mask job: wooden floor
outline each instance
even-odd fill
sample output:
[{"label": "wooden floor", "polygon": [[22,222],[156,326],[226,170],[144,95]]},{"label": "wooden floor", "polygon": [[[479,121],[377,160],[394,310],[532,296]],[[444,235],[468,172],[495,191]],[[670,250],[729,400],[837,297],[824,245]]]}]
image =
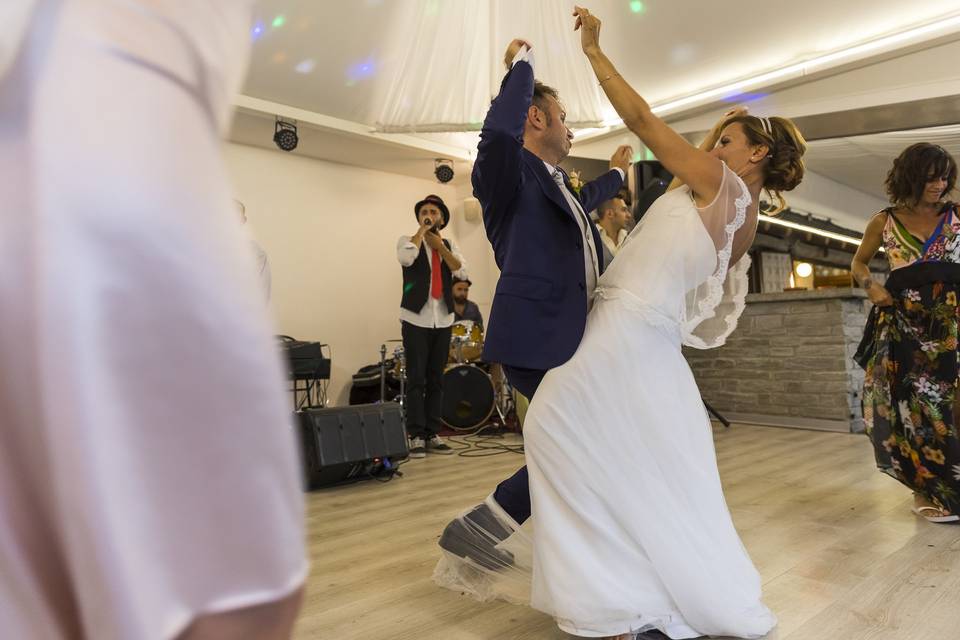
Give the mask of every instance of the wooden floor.
[{"label": "wooden floor", "polygon": [[[910,491],[877,471],[865,436],[736,425],[714,431],[726,496],[741,536],[764,580],[764,600],[781,621],[769,640],[954,640],[960,638],[960,526],[928,524],[910,513]],[[430,575],[438,556],[437,537],[450,517],[489,494],[495,484],[522,465],[522,455],[506,454],[483,458],[433,456],[404,465],[405,477],[383,484],[368,482],[308,494],[308,529],[312,569],[306,600],[296,634],[297,640],[315,639],[346,640],[506,640],[571,638],[557,629],[550,618],[529,608],[502,603],[483,604],[433,585]]]}]

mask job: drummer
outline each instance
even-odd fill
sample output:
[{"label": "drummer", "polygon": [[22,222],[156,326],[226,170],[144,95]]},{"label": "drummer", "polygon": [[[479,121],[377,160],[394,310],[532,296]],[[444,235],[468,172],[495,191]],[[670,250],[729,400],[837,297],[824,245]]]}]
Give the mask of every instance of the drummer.
[{"label": "drummer", "polygon": [[483,330],[483,318],[477,304],[468,299],[469,288],[473,284],[468,278],[462,279],[454,276],[453,280],[452,289],[454,304],[454,313],[456,322],[469,321],[473,323],[473,326],[479,326],[481,331]]}]

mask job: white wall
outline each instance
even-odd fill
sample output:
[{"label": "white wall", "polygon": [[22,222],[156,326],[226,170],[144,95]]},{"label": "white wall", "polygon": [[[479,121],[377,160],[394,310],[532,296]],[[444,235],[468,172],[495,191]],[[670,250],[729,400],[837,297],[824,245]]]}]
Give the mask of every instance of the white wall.
[{"label": "white wall", "polygon": [[[238,198],[245,203],[250,230],[269,255],[273,274],[272,305],[279,332],[303,340],[316,340],[332,345],[333,365],[329,396],[335,405],[347,405],[350,379],[359,367],[379,361],[379,347],[386,339],[401,338],[398,314],[402,283],[395,251],[397,237],[417,230],[412,206],[430,192],[439,195],[449,204],[454,221],[445,235],[459,244],[458,234],[464,234],[468,261],[492,262],[482,254],[486,244],[481,225],[462,222],[462,198],[457,189],[436,182],[328,162],[245,145],[226,144],[225,155]],[[486,287],[482,278],[473,277],[481,291]]]},{"label": "white wall", "polygon": [[487,238],[481,217],[468,222],[463,215],[462,203],[465,198],[472,197],[472,187],[467,183],[457,189],[457,209],[452,217],[451,232],[455,237],[469,267],[469,274],[472,284],[469,295],[471,300],[478,304],[485,321],[489,319],[490,308],[500,271],[496,266],[492,249]]}]

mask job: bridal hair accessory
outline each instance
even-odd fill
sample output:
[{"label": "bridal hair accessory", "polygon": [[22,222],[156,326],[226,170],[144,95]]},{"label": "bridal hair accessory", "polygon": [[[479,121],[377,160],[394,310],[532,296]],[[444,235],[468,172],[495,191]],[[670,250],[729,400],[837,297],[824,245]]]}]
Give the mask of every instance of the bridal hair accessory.
[{"label": "bridal hair accessory", "polygon": [[772,125],[769,118],[763,117],[759,118],[764,132],[773,139]]}]

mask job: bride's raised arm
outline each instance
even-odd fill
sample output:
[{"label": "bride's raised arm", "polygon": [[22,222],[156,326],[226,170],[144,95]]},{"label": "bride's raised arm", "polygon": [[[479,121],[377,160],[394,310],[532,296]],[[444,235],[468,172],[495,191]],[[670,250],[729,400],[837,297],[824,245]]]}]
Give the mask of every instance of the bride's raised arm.
[{"label": "bride's raised arm", "polygon": [[628,128],[639,137],[665,167],[676,177],[690,186],[701,206],[712,201],[718,192],[723,176],[722,162],[702,149],[696,148],[653,113],[645,99],[634,90],[622,77],[600,47],[599,42],[600,20],[581,7],[576,7],[573,14],[576,18],[575,29],[581,31],[581,45],[607,97]]},{"label": "bride's raised arm", "polygon": [[[740,106],[726,112],[717,122],[698,147],[701,151],[708,152],[715,147],[721,136],[724,126],[732,119],[749,114],[746,106]],[[683,180],[678,177],[674,177],[668,187],[667,192],[675,189],[685,184]]]}]

